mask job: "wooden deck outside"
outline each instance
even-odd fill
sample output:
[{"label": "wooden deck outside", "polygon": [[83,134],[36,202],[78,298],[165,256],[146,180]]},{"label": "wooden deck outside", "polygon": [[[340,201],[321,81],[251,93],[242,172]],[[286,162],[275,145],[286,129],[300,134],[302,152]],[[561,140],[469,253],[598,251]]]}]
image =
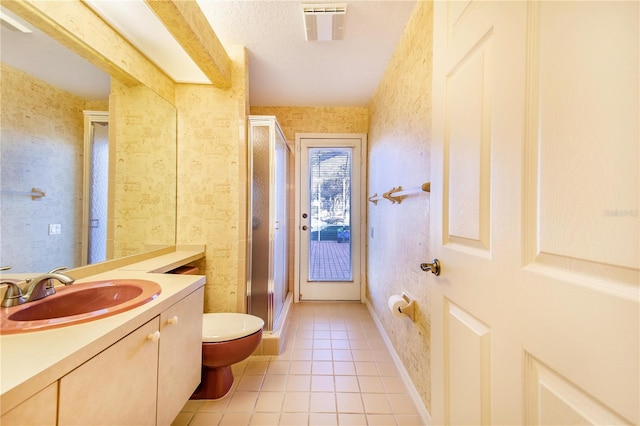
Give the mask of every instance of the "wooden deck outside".
[{"label": "wooden deck outside", "polygon": [[345,242],[339,243],[335,241],[310,241],[310,280],[315,281],[351,281],[351,246],[350,242]]}]

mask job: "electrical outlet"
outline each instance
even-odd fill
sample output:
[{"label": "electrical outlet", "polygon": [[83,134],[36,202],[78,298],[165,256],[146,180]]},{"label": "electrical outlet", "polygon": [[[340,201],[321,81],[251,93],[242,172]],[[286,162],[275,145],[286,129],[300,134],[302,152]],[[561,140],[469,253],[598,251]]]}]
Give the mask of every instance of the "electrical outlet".
[{"label": "electrical outlet", "polygon": [[57,235],[61,234],[61,224],[50,224],[49,227],[49,235]]}]

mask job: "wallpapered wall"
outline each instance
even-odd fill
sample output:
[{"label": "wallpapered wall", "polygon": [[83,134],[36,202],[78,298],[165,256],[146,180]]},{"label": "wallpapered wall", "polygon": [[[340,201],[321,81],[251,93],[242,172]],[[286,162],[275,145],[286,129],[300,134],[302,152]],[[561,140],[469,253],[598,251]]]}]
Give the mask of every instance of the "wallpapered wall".
[{"label": "wallpapered wall", "polygon": [[205,312],[244,312],[246,292],[246,184],[247,180],[246,117],[248,113],[248,79],[246,51],[243,47],[226,49],[232,61],[233,74],[232,88],[224,90],[202,85],[176,85],[176,106],[178,110],[178,215],[177,244],[206,244],[206,259],[198,266],[206,273],[207,279],[205,290]]},{"label": "wallpapered wall", "polygon": [[110,139],[112,143],[110,153],[110,169],[114,172],[110,175],[111,209],[107,246],[110,259],[147,251],[149,245],[166,245],[175,244],[176,202],[176,142],[177,120],[175,107],[143,85],[128,86],[112,78],[110,101]]},{"label": "wallpapered wall", "polygon": [[[428,274],[420,270],[419,264],[431,259],[429,252],[429,194],[404,199],[401,204],[392,204],[384,200],[375,205],[369,203],[368,276],[368,299],[386,331],[428,410],[430,410],[430,327]],[[369,152],[369,176],[368,195],[385,192],[398,185],[406,189],[417,187],[430,180],[430,140],[432,41],[432,2],[419,2],[370,105]],[[387,297],[405,291],[417,302],[416,321],[393,317],[387,307]]]},{"label": "wallpapered wall", "polygon": [[[108,102],[87,101],[50,85],[8,65],[2,64],[2,93],[1,102],[2,112],[1,171],[0,182],[2,191],[0,219],[1,251],[1,266],[11,265],[15,272],[47,271],[59,266],[77,267],[81,261],[81,252],[83,131],[83,110],[108,110]],[[35,202],[28,196],[6,194],[6,191],[30,191],[33,186],[45,192],[46,196]],[[61,235],[48,235],[48,224],[61,224]]]}]

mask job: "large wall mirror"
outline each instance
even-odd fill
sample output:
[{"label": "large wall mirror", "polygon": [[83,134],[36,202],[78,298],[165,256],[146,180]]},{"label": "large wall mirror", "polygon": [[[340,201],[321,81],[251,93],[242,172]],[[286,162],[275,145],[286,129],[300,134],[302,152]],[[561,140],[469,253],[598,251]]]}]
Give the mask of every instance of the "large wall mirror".
[{"label": "large wall mirror", "polygon": [[139,253],[157,247],[175,244],[176,210],[176,108],[146,87],[125,85],[107,75],[15,15],[2,7],[1,47],[2,51],[0,155],[0,267],[11,266],[11,273],[42,272],[61,266],[70,268]]}]

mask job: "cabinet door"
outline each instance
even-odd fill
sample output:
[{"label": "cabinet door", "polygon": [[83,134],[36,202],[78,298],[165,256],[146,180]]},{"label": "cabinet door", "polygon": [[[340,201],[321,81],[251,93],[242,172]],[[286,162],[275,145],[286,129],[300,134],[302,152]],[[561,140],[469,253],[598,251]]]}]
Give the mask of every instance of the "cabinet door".
[{"label": "cabinet door", "polygon": [[158,351],[158,342],[149,337],[159,330],[159,319],[155,318],[65,376],[60,381],[59,398],[59,425],[153,425],[156,421],[156,402]]},{"label": "cabinet door", "polygon": [[159,354],[158,389],[158,425],[169,425],[176,417],[199,383],[201,378],[201,352],[202,330],[203,300],[204,289],[201,288],[163,312],[161,316],[161,334]]},{"label": "cabinet door", "polygon": [[54,425],[56,421],[57,395],[57,382],[55,382],[23,402],[2,416],[0,420],[0,424],[4,426],[24,426],[47,425]]}]

